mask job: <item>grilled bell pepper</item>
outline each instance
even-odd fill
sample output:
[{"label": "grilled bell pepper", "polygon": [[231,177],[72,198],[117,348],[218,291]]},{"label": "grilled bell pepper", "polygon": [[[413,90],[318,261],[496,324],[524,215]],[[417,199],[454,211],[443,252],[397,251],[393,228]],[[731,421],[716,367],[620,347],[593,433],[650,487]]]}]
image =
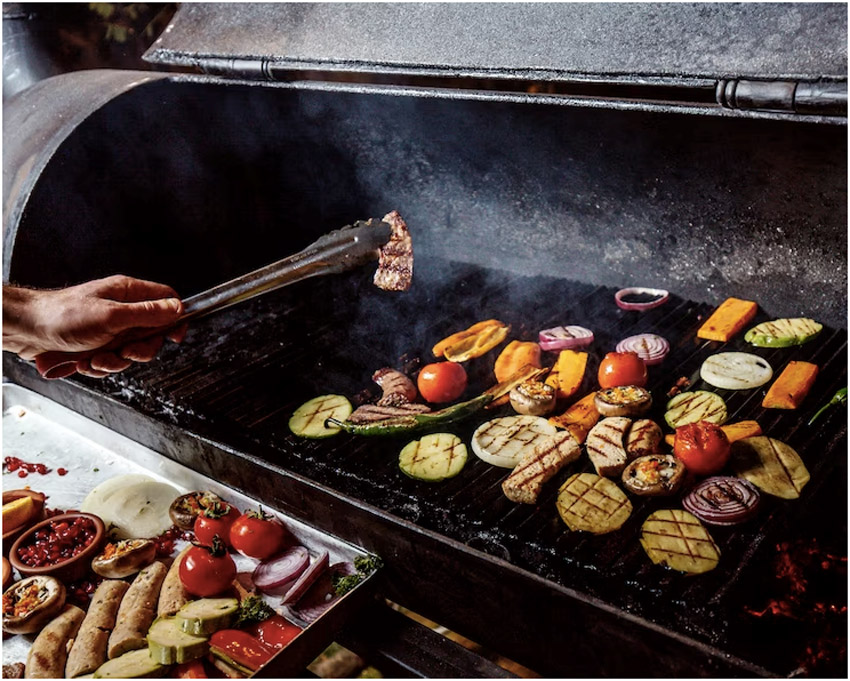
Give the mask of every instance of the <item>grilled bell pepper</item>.
[{"label": "grilled bell pepper", "polygon": [[209,643],[212,654],[232,666],[250,676],[275,655],[277,650],[271,646],[262,642],[256,637],[242,630],[226,629],[215,632],[210,638]]}]

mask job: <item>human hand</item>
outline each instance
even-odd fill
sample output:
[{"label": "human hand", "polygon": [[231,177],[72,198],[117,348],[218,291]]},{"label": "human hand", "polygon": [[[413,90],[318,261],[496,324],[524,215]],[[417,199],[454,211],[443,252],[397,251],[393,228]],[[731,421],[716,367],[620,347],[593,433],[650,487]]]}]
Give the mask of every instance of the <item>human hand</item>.
[{"label": "human hand", "polygon": [[79,353],[80,358],[60,375],[69,375],[75,371],[88,376],[100,377],[126,369],[134,362],[147,362],[154,358],[162,346],[165,337],[179,343],[185,334],[185,324],[173,330],[165,336],[161,334],[115,346],[120,337],[131,329],[154,329],[175,325],[184,309],[175,291],[168,286],[121,275],[116,275],[59,290],[38,290],[4,287],[3,314],[3,348],[14,352],[25,359],[33,359],[46,352]]}]

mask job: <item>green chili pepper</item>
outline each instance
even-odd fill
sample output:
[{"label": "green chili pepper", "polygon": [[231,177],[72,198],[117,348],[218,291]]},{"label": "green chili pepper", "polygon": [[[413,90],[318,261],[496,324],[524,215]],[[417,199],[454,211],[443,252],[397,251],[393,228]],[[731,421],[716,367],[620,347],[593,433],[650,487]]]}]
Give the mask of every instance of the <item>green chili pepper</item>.
[{"label": "green chili pepper", "polygon": [[813,416],[808,423],[809,427],[813,424],[815,420],[821,416],[823,412],[832,407],[839,404],[846,405],[848,401],[848,388],[846,387],[837,391],[830,401],[823,405]]},{"label": "green chili pepper", "polygon": [[351,434],[367,436],[382,435],[392,435],[416,432],[458,421],[472,415],[494,400],[493,394],[486,393],[467,401],[456,404],[438,411],[386,419],[372,423],[356,424],[331,418],[327,422]]}]

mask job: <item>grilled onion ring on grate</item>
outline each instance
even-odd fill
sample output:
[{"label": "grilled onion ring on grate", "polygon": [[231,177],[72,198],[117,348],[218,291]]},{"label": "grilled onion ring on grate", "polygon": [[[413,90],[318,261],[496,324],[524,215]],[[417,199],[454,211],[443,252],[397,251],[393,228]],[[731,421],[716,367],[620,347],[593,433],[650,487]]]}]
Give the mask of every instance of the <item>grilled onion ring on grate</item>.
[{"label": "grilled onion ring on grate", "polygon": [[659,364],[666,357],[670,350],[670,344],[666,339],[656,334],[648,333],[643,333],[628,337],[620,341],[616,347],[616,351],[621,353],[626,352],[635,352],[644,362],[648,366]]},{"label": "grilled onion ring on grate", "polygon": [[[669,292],[665,290],[652,288],[638,287],[632,287],[619,290],[615,295],[615,302],[621,309],[643,311],[655,308],[665,303],[669,298]],[[655,296],[651,299],[643,302],[633,302],[625,299],[630,296]]]},{"label": "grilled onion ring on grate", "polygon": [[699,519],[709,524],[723,526],[733,525],[746,521],[755,515],[760,501],[759,492],[753,484],[746,480],[731,476],[715,476],[705,480],[699,484],[688,494],[682,500],[683,507]]}]

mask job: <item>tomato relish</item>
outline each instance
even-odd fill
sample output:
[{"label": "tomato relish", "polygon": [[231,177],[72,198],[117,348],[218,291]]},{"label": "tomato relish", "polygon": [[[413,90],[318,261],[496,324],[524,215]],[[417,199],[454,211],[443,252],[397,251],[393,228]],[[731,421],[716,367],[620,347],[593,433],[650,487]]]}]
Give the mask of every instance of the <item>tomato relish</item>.
[{"label": "tomato relish", "polygon": [[52,521],[34,533],[30,542],[17,548],[17,553],[20,561],[30,567],[42,567],[61,563],[77,555],[87,548],[96,537],[96,525],[92,519],[84,516],[74,518]]}]

